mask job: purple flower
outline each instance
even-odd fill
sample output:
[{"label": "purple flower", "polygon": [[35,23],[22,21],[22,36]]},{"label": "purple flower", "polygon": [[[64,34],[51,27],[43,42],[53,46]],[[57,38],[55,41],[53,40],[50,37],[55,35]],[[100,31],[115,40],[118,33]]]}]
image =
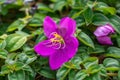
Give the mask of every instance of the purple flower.
[{"label": "purple flower", "polygon": [[58,69],[61,65],[62,67],[62,64],[66,62],[72,58],[76,53],[78,48],[78,41],[74,35],[76,28],[76,24],[75,20],[72,19],[68,17],[63,18],[60,20],[60,24],[58,26],[53,20],[53,19],[48,16],[44,19],[43,27],[44,25],[44,32],[46,36],[48,39],[38,43],[39,44],[35,45],[34,50],[40,55],[45,57],[49,57],[49,63],[52,70]]},{"label": "purple flower", "polygon": [[107,35],[114,33],[115,32],[113,28],[110,24],[106,24],[104,25],[99,27],[95,30],[94,34],[96,37],[99,43],[105,45],[113,45],[113,44],[109,36]]}]

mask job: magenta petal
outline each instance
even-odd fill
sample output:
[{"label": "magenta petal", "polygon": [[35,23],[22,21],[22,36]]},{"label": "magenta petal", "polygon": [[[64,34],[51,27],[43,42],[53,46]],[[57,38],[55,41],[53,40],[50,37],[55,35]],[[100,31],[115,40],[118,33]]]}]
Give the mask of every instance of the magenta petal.
[{"label": "magenta petal", "polygon": [[54,20],[48,16],[46,17],[45,17],[43,25],[44,27],[44,31],[45,35],[49,38],[49,37],[52,32],[56,32],[57,26],[58,25],[54,22],[56,21],[52,21]]},{"label": "magenta petal", "polygon": [[111,25],[110,24],[106,24],[106,25],[101,26],[96,29],[94,33],[94,35],[98,37],[101,36],[106,36],[110,34],[110,33],[114,33],[115,32]]},{"label": "magenta petal", "polygon": [[74,37],[70,37],[66,39],[65,38],[66,42],[65,41],[66,45],[64,49],[60,49],[57,51],[55,52],[57,53],[52,54],[50,57],[50,63],[49,61],[51,69],[53,70],[57,69],[63,65],[63,63],[67,62],[67,61],[73,57],[76,53],[78,48],[78,44],[79,44],[77,39]]},{"label": "magenta petal", "polygon": [[41,42],[34,46],[34,49],[36,53],[40,55],[45,57],[50,55],[54,53],[55,52],[55,48],[54,50],[53,48],[48,46],[47,44],[49,43],[49,40],[45,40]]},{"label": "magenta petal", "polygon": [[69,58],[68,59],[68,55],[67,55],[65,50],[58,50],[57,52],[51,55],[50,55],[49,59],[49,63],[52,70],[55,70],[59,68],[63,65],[63,63],[67,62]]},{"label": "magenta petal", "polygon": [[67,35],[73,35],[75,33],[76,27],[76,21],[71,18],[68,17],[62,18],[60,22],[60,26],[61,30],[65,30],[61,32],[65,32],[66,30],[66,33],[62,33],[62,36],[67,36],[65,35],[69,36]]},{"label": "magenta petal", "polygon": [[110,33],[115,33],[115,31],[113,27],[111,26],[113,25],[108,24],[107,23],[105,27],[106,27],[112,32]]},{"label": "magenta petal", "polygon": [[100,44],[107,45],[113,45],[112,41],[111,41],[110,37],[106,36],[101,36],[103,37],[97,37],[97,39]]},{"label": "magenta petal", "polygon": [[76,53],[78,49],[79,43],[77,39],[78,38],[72,37],[70,37],[66,39],[65,40],[66,45],[65,50],[67,55],[68,53],[69,58],[72,58]]}]

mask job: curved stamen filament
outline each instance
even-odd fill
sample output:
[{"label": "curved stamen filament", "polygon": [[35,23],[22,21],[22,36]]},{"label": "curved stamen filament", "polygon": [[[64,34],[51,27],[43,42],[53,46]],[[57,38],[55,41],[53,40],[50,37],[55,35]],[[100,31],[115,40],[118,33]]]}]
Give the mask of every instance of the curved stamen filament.
[{"label": "curved stamen filament", "polygon": [[49,44],[48,47],[54,47],[56,49],[64,48],[65,47],[65,43],[63,38],[61,37],[63,36],[61,36],[55,32],[54,32],[50,34],[50,37],[54,37],[52,38],[51,38],[49,43],[47,44]]}]

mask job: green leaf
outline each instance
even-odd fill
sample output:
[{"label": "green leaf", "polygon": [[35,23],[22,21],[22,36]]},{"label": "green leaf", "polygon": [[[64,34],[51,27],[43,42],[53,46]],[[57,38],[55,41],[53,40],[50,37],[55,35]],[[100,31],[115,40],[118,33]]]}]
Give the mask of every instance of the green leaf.
[{"label": "green leaf", "polygon": [[95,73],[97,74],[93,74],[83,80],[102,80],[100,75],[98,74],[100,73]]},{"label": "green leaf", "polygon": [[25,72],[25,80],[34,80],[35,78],[35,73]]},{"label": "green leaf", "polygon": [[88,2],[88,0],[71,0],[69,1],[73,1],[72,4],[72,8],[74,9],[78,9],[79,10],[85,8]]},{"label": "green leaf", "polygon": [[88,35],[83,32],[80,32],[78,35],[78,39],[87,46],[94,48],[94,44],[92,40]]},{"label": "green leaf", "polygon": [[108,7],[108,5],[106,3],[102,2],[97,2],[96,7],[95,5],[95,9],[97,6],[97,8],[104,7]]},{"label": "green leaf", "polygon": [[94,65],[97,65],[98,63],[98,58],[96,57],[88,57],[90,58],[86,58],[83,63],[84,67],[87,69]]},{"label": "green leaf", "polygon": [[98,25],[103,25],[109,22],[109,19],[104,15],[100,13],[95,13],[92,20],[94,20],[91,22],[95,25],[100,26]]},{"label": "green leaf", "polygon": [[26,24],[25,24],[21,21],[19,19],[15,21],[8,27],[7,32],[11,32],[19,28],[23,28]]},{"label": "green leaf", "polygon": [[33,73],[33,72],[32,68],[28,65],[24,65],[26,66],[23,66],[23,70],[28,72]]},{"label": "green leaf", "polygon": [[120,22],[120,17],[116,15],[112,15],[108,16],[108,17],[110,21],[111,26],[112,25],[116,32],[120,34],[120,24],[119,20]]},{"label": "green leaf", "polygon": [[90,74],[92,74],[99,73],[101,69],[101,67],[99,65],[94,65],[90,66],[86,71]]},{"label": "green leaf", "polygon": [[25,72],[22,70],[18,71],[16,71],[12,73],[8,74],[8,80],[22,80],[20,79],[25,80]]},{"label": "green leaf", "polygon": [[100,64],[101,70],[99,73],[99,75],[106,77],[108,76],[107,73],[107,71],[103,64]]},{"label": "green leaf", "polygon": [[119,70],[120,69],[119,66],[120,68],[119,64],[120,65],[118,61],[116,59],[110,58],[106,58],[103,62],[103,63],[106,68],[106,70],[113,71]]},{"label": "green leaf", "polygon": [[94,49],[90,47],[88,49],[89,53],[92,54],[99,54],[105,52],[105,50],[103,46],[99,45],[95,45],[95,48]]},{"label": "green leaf", "polygon": [[70,62],[72,63],[72,66],[73,64],[75,68],[80,69],[80,65],[82,62],[81,56],[80,58],[77,54],[74,58],[72,58]]},{"label": "green leaf", "polygon": [[119,55],[120,51],[120,48],[114,47],[110,47],[107,49],[107,53],[104,55],[108,57],[120,58],[120,53]]},{"label": "green leaf", "polygon": [[46,39],[45,35],[44,34],[42,30],[40,35],[39,33],[39,35],[36,40],[36,43],[38,43]]},{"label": "green leaf", "polygon": [[36,60],[38,58],[35,56],[29,56],[24,53],[22,53],[18,55],[19,60],[24,63],[27,64],[29,64]]},{"label": "green leaf", "polygon": [[11,64],[6,64],[2,66],[0,74],[1,75],[9,74],[9,73],[14,71],[18,71],[22,69],[24,64],[19,62],[14,62],[16,63],[12,62]]},{"label": "green leaf", "polygon": [[53,71],[48,67],[44,67],[39,71],[38,72],[39,74],[47,78],[54,79],[55,79],[55,72]]},{"label": "green leaf", "polygon": [[30,66],[27,65],[23,67],[23,69],[25,72],[25,80],[34,80],[35,76],[35,72],[33,70]]},{"label": "green leaf", "polygon": [[83,14],[85,19],[86,25],[89,25],[92,21],[93,16],[93,12],[91,8],[87,8],[84,12]]},{"label": "green leaf", "polygon": [[0,58],[4,59],[8,58],[7,57],[8,52],[6,50],[2,49],[0,49]]},{"label": "green leaf", "polygon": [[13,71],[7,66],[9,65],[3,65],[1,68],[0,76],[1,75],[9,74],[9,73]]},{"label": "green leaf", "polygon": [[90,75],[88,74],[87,74],[85,70],[81,70],[78,72],[77,73],[74,80],[83,80],[88,76]]},{"label": "green leaf", "polygon": [[44,14],[42,14],[38,13],[40,14],[36,13],[34,15],[28,24],[30,26],[34,27],[38,27],[43,25],[43,21],[46,15]]},{"label": "green leaf", "polygon": [[59,0],[55,3],[54,7],[54,11],[58,10],[61,11],[66,4],[66,1],[64,0]]},{"label": "green leaf", "polygon": [[75,19],[75,18],[80,16],[80,14],[81,14],[88,8],[84,8],[84,9],[72,15],[72,18]]},{"label": "green leaf", "polygon": [[76,71],[75,70],[71,70],[68,75],[69,80],[74,80],[75,74],[76,76]]},{"label": "green leaf", "polygon": [[0,49],[4,49],[6,45],[6,41],[2,39],[0,39]]},{"label": "green leaf", "polygon": [[120,80],[120,69],[118,72],[118,79]]},{"label": "green leaf", "polygon": [[8,67],[13,71],[17,71],[22,69],[24,65],[23,63],[19,62],[14,62],[9,64],[8,63]]},{"label": "green leaf", "polygon": [[45,5],[41,3],[40,3],[38,4],[37,5],[37,9],[50,12],[52,12],[54,11]]},{"label": "green leaf", "polygon": [[106,14],[111,13],[109,14],[114,15],[116,13],[116,9],[113,7],[109,7],[106,3],[102,2],[97,2],[97,4],[94,8],[95,10],[100,11]]},{"label": "green leaf", "polygon": [[117,36],[116,39],[118,47],[120,47],[120,36]]},{"label": "green leaf", "polygon": [[41,20],[37,18],[33,18],[28,25],[34,27],[42,26],[42,21]]},{"label": "green leaf", "polygon": [[114,15],[116,13],[116,9],[113,7],[99,7],[101,8],[96,8],[94,9],[102,12],[106,14],[109,13],[112,15]]},{"label": "green leaf", "polygon": [[57,77],[56,75],[57,79],[58,80],[64,80],[68,74],[70,72],[71,68],[67,68],[64,66],[62,66],[57,72]]},{"label": "green leaf", "polygon": [[23,35],[16,34],[13,34],[9,35],[6,39],[6,44],[7,42],[6,48],[9,52],[16,51],[17,50],[24,45],[27,40],[27,37]]},{"label": "green leaf", "polygon": [[79,16],[74,20],[76,20],[77,26],[80,27],[86,24],[85,21],[84,17],[83,16]]}]

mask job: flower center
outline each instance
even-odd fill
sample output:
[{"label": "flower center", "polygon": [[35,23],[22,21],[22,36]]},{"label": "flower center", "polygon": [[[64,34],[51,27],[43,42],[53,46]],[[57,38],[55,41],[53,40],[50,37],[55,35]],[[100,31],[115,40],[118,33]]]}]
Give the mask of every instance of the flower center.
[{"label": "flower center", "polygon": [[53,43],[64,43],[64,41],[62,37],[63,36],[61,36],[55,32],[56,33],[53,33],[54,38],[52,38],[49,40]]},{"label": "flower center", "polygon": [[56,32],[52,32],[54,33],[51,33],[50,38],[51,36],[50,41],[48,45],[48,47],[52,47],[56,49],[64,48],[65,47],[65,43],[63,37],[57,33]]}]

